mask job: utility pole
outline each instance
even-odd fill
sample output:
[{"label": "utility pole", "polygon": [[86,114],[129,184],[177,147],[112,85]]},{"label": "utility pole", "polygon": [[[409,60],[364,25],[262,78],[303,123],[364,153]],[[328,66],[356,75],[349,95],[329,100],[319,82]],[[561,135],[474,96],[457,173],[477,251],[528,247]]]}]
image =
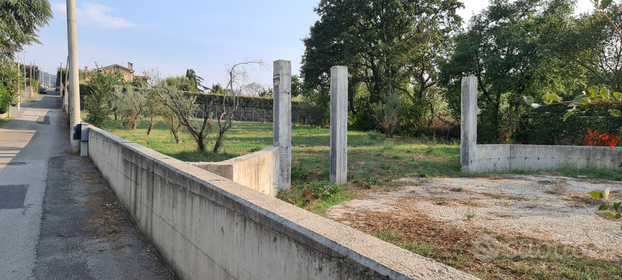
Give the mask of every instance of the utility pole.
[{"label": "utility pole", "polygon": [[69,73],[68,72],[70,67],[69,66],[69,57],[68,55],[67,59],[65,75],[65,80],[63,88],[64,88],[64,108],[66,113],[68,114],[69,112],[68,103],[69,105],[68,92],[68,87],[67,89],[68,81],[68,77]]},{"label": "utility pole", "polygon": [[[19,92],[17,103],[17,110],[19,111],[21,110],[20,106],[21,100],[21,95],[20,90],[18,85],[18,94]],[[17,67],[18,73],[21,72],[19,68],[20,68],[20,64],[21,52],[18,52]]]},{"label": "utility pole", "polygon": [[75,132],[74,128],[81,123],[80,112],[80,99],[79,84],[78,59],[77,36],[76,18],[75,9],[75,0],[67,0],[67,12],[68,34],[68,42],[70,53],[71,69],[69,74],[70,76],[71,94],[69,115],[70,123],[70,144],[71,152],[78,153],[80,146],[80,139],[76,139],[74,136]]},{"label": "utility pole", "polygon": [[31,61],[30,66],[30,70],[29,68],[30,73],[29,78],[30,88],[31,88],[29,97],[32,98],[33,98],[32,80],[33,76],[33,64]]},{"label": "utility pole", "polygon": [[26,52],[24,52],[24,65],[23,63],[24,69],[24,92],[23,94],[25,95],[27,90],[27,86],[26,73],[27,73],[26,70]]}]

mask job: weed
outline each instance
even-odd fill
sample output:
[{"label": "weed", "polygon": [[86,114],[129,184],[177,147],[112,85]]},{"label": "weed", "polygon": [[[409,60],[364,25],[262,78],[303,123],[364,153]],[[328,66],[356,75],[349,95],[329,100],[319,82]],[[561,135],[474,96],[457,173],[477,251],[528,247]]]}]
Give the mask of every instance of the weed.
[{"label": "weed", "polygon": [[300,180],[304,180],[302,181],[309,179],[310,175],[308,171],[302,166],[304,162],[300,161],[298,165],[293,166],[291,170],[291,180],[293,181]]},{"label": "weed", "polygon": [[326,181],[315,181],[307,183],[293,186],[287,191],[280,190],[277,197],[287,202],[295,205],[299,207],[308,209],[317,214],[324,215],[326,210],[331,206],[339,204],[349,199],[356,197],[356,194],[345,185],[333,185]]},{"label": "weed", "polygon": [[470,221],[471,219],[475,218],[476,215],[475,212],[471,207],[467,207],[466,214],[465,212],[465,217]]},{"label": "weed", "polygon": [[368,189],[375,185],[381,184],[380,183],[380,181],[377,176],[373,175],[372,174],[368,172],[364,172],[362,176],[362,179],[357,183],[360,183],[363,188],[367,188]]},{"label": "weed", "polygon": [[111,230],[107,232],[109,236],[110,235],[117,234],[121,232],[115,227],[111,227],[113,228]]},{"label": "weed", "polygon": [[382,146],[382,150],[386,150],[385,151],[389,150],[393,150],[396,145],[396,143],[391,139],[387,139],[383,142]]},{"label": "weed", "polygon": [[0,119],[0,127],[1,127],[8,123],[8,120],[2,119]]},{"label": "weed", "polygon": [[263,148],[261,147],[255,147],[250,150],[251,152],[255,152],[263,150]]},{"label": "weed", "polygon": [[509,239],[506,237],[502,235],[497,235],[495,238],[500,241],[509,242]]},{"label": "weed", "polygon": [[44,220],[47,219],[43,216],[42,215],[40,219],[42,220]]},{"label": "weed", "polygon": [[435,204],[439,205],[444,205],[449,204],[445,201],[442,201]]},{"label": "weed", "polygon": [[461,188],[451,188],[450,191],[457,192],[461,192],[464,190]]},{"label": "weed", "polygon": [[99,250],[100,254],[101,252],[105,252],[105,250],[101,249]]},{"label": "weed", "polygon": [[[610,202],[610,188],[608,188],[602,193],[597,191],[593,191],[588,194],[595,199],[601,200],[606,203],[599,206],[599,211],[603,211],[603,215],[611,219],[622,219],[622,202]],[[621,229],[622,231],[622,226]]]}]

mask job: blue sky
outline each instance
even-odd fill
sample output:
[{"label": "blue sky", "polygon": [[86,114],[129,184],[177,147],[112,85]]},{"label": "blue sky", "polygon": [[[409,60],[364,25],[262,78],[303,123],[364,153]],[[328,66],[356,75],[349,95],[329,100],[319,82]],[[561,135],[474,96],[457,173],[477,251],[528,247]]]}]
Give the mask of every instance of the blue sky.
[{"label": "blue sky", "polygon": [[[84,1],[76,0],[79,64],[82,69],[86,66],[92,68],[97,64],[104,66],[116,63],[127,66],[127,62],[132,62],[138,76],[142,69],[158,69],[163,76],[184,75],[187,68],[192,68],[205,80],[204,84],[225,83],[225,66],[246,60],[264,60],[270,67],[251,76],[259,83],[267,85],[272,84],[272,61],[279,59],[291,60],[294,74],[299,72],[301,57],[305,51],[301,39],[308,35],[309,29],[320,17],[312,11],[320,0],[281,0],[259,1],[255,0],[203,1],[181,1],[143,0],[94,0]],[[67,64],[67,25],[64,1],[51,0],[54,16],[49,25],[40,29],[40,40],[44,45],[26,46],[26,63],[35,60],[45,71],[54,72],[59,63]],[[467,21],[473,12],[477,13],[488,5],[488,1],[465,0],[465,8],[458,12]],[[585,12],[591,6],[589,0],[578,0],[579,8]]]}]

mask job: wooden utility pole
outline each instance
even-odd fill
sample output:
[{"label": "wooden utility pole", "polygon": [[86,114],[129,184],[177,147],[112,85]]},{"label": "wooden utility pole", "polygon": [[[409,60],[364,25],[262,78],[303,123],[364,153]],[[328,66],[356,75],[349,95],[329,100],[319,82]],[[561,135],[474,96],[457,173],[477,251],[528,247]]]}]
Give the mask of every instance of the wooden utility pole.
[{"label": "wooden utility pole", "polygon": [[70,146],[71,152],[77,153],[80,148],[80,140],[75,137],[76,126],[80,124],[81,120],[80,115],[80,97],[78,63],[77,31],[76,23],[75,4],[75,0],[67,0],[67,13],[68,35],[68,41],[70,60],[70,66],[71,68],[69,72],[70,82],[70,92],[71,96],[69,104],[70,136]]}]

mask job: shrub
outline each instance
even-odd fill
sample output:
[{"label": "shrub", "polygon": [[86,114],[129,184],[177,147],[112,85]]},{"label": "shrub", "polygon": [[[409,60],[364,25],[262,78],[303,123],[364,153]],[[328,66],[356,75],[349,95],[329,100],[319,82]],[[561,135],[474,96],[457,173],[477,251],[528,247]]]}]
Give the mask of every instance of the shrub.
[{"label": "shrub", "polygon": [[111,102],[112,92],[116,86],[123,84],[123,78],[121,73],[102,73],[98,71],[93,71],[87,84],[93,89],[92,93],[85,92],[85,108],[88,112],[87,118],[87,122],[95,126],[100,126],[107,120],[109,115],[112,110]]}]

